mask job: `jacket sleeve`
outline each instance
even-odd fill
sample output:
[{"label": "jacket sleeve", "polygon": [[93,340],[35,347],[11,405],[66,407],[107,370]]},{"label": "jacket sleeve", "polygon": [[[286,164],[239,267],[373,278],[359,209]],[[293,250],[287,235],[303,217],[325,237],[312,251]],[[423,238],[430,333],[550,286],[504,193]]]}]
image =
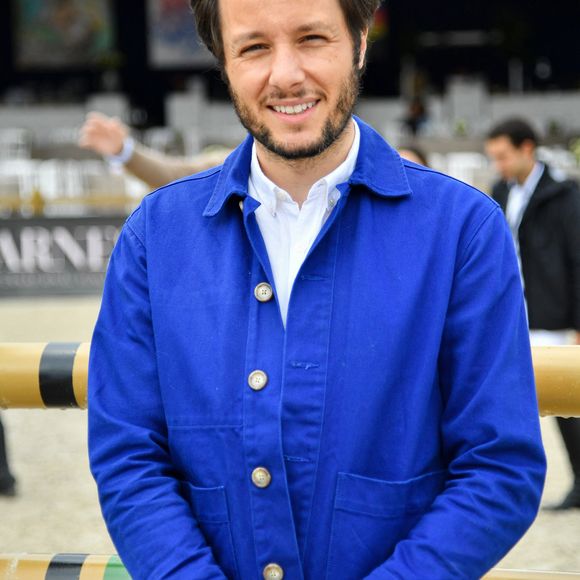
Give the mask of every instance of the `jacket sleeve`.
[{"label": "jacket sleeve", "polygon": [[185,579],[200,578],[216,580],[225,578],[203,536],[189,506],[182,497],[179,482],[174,473],[169,452],[163,404],[158,381],[155,346],[147,282],[147,268],[145,246],[127,221],[120,235],[109,264],[100,312],[92,339],[89,368],[89,455],[91,470],[97,483],[102,512],[110,534],[121,558],[132,577],[138,580]]},{"label": "jacket sleeve", "polygon": [[536,516],[545,477],[545,459],[542,445],[526,318],[517,264],[510,235],[500,211],[497,207],[487,217],[459,255],[442,340],[439,359],[439,382],[444,406],[441,430],[444,458],[448,466],[448,479],[444,489],[405,539],[398,544],[391,557],[369,575],[369,579],[421,579],[427,576],[433,580],[479,578],[495,565],[523,535]]}]

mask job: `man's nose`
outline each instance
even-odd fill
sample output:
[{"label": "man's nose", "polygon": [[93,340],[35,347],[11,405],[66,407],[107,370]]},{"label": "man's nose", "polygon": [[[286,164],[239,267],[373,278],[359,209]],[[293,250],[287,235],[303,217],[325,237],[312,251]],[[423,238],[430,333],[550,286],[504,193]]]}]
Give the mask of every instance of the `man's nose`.
[{"label": "man's nose", "polygon": [[287,91],[298,87],[304,83],[305,75],[301,56],[297,48],[286,46],[276,48],[271,61],[271,66],[269,82],[271,86],[275,87],[281,91]]}]

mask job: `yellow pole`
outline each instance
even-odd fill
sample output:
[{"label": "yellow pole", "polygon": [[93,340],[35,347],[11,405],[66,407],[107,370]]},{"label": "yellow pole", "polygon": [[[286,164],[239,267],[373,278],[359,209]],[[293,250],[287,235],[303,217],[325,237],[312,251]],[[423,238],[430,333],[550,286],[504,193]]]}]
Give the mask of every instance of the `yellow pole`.
[{"label": "yellow pole", "polygon": [[580,417],[580,346],[565,346],[551,347],[533,347],[532,352],[539,404],[540,414],[544,416],[552,415],[564,417]]},{"label": "yellow pole", "polygon": [[514,570],[494,569],[483,577],[483,580],[563,580],[575,578],[580,578],[580,573],[568,572],[546,571]]},{"label": "yellow pole", "polygon": [[51,560],[43,556],[37,556],[31,555],[24,558],[14,555],[0,555],[0,578],[7,580],[26,580],[40,578],[44,579]]},{"label": "yellow pole", "polygon": [[[90,343],[0,343],[0,408],[64,408],[75,407],[86,409],[89,355]],[[540,414],[567,417],[580,417],[580,346],[559,346],[555,347],[534,347],[532,350]]]}]

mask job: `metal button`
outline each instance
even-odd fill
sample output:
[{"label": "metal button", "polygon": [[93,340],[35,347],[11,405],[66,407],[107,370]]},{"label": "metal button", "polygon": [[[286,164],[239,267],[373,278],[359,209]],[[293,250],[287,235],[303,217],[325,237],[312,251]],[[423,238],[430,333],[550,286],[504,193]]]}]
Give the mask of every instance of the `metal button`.
[{"label": "metal button", "polygon": [[244,202],[242,199],[239,203],[239,207],[243,214],[244,208]]},{"label": "metal button", "polygon": [[262,467],[257,467],[259,468],[254,469],[252,473],[252,481],[256,487],[261,488],[265,488],[269,486],[271,482],[272,477],[268,470]]},{"label": "metal button", "polygon": [[284,576],[284,572],[282,568],[278,564],[272,563],[266,566],[263,571],[263,576],[265,580],[282,580]]},{"label": "metal button", "polygon": [[271,300],[273,296],[273,290],[271,286],[267,283],[261,283],[256,286],[254,293],[257,300],[261,302],[267,302]]},{"label": "metal button", "polygon": [[248,379],[248,383],[251,388],[256,391],[259,391],[266,387],[268,381],[268,377],[266,373],[260,370],[255,370],[249,375]]}]

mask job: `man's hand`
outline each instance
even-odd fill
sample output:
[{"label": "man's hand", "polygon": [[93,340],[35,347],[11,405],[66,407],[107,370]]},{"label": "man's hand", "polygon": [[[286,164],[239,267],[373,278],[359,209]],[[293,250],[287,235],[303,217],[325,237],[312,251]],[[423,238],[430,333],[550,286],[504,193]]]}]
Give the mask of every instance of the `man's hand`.
[{"label": "man's hand", "polygon": [[87,119],[81,129],[78,143],[80,147],[93,150],[101,155],[106,156],[119,155],[123,149],[124,140],[129,135],[129,128],[117,118],[112,118],[97,112],[92,112],[87,115]]}]

